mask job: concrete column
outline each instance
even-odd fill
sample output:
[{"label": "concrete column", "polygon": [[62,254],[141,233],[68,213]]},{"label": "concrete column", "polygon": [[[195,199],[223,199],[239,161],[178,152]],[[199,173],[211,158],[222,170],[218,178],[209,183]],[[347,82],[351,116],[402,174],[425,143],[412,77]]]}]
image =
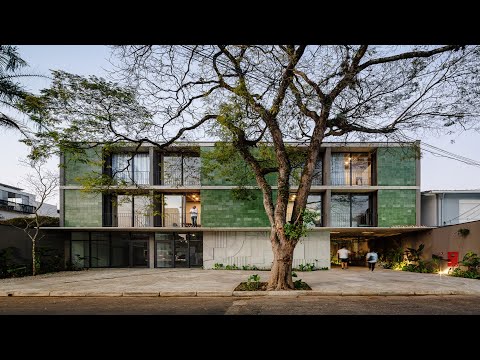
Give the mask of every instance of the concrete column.
[{"label": "concrete column", "polygon": [[331,185],[331,149],[330,147],[326,147],[322,166],[323,172],[323,185]]},{"label": "concrete column", "polygon": [[[331,147],[326,147],[322,166],[323,170],[323,185],[331,186]],[[330,213],[331,205],[331,189],[326,189],[323,200],[323,210],[322,208],[323,216],[323,226],[327,227],[331,227],[331,217]]]},{"label": "concrete column", "polygon": [[150,185],[154,185],[154,149],[152,145],[149,149],[149,158],[150,166],[149,179],[149,183]]},{"label": "concrete column", "polygon": [[331,189],[327,189],[325,192],[323,202],[323,210],[322,208],[323,216],[323,226],[328,227],[332,226],[331,225]]},{"label": "concrete column", "polygon": [[59,225],[60,227],[64,227],[64,220],[65,222],[64,213],[65,209],[64,208],[64,194],[65,190],[61,188],[61,186],[65,185],[65,171],[64,166],[65,162],[64,153],[60,154],[60,177],[59,182],[60,188],[59,193],[59,205],[60,209],[59,218]]},{"label": "concrete column", "polygon": [[149,245],[149,268],[154,268],[155,264],[155,251],[154,253],[155,248],[154,243],[155,245],[154,237],[154,233],[152,233],[150,234]]},{"label": "concrete column", "polygon": [[[416,191],[416,225],[419,226],[421,225],[421,187],[420,189],[421,183],[421,168],[420,153],[419,153],[417,158],[416,159],[416,186],[418,187]],[[420,141],[417,140],[415,143],[416,146],[420,147]]]}]

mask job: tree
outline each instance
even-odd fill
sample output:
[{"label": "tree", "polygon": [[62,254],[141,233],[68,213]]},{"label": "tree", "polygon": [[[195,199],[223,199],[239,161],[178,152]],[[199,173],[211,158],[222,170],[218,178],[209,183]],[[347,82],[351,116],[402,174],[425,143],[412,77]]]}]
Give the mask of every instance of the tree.
[{"label": "tree", "polygon": [[[50,140],[54,139],[62,149],[72,145],[71,140],[91,144],[129,142],[139,145],[149,143],[163,149],[181,139],[191,139],[201,136],[213,136],[227,141],[249,166],[262,193],[265,210],[271,225],[270,237],[274,257],[268,289],[293,289],[291,273],[294,248],[304,232],[305,209],[321,144],[328,137],[355,137],[361,140],[383,137],[402,139],[403,131],[472,129],[478,116],[479,80],[479,46],[444,46],[317,46],[295,45],[262,46],[232,45],[198,46],[123,46],[112,48],[120,66],[114,75],[124,86],[95,77],[85,78],[62,72],[55,72],[52,87],[30,101],[28,107],[33,119],[48,124],[49,132],[40,133],[36,149],[48,149]],[[291,220],[286,217],[294,153],[287,143],[290,139],[303,143],[304,155]],[[277,197],[275,201],[267,175],[277,173]],[[266,142],[271,145],[271,153],[259,151]]]},{"label": "tree", "polygon": [[32,242],[32,273],[34,277],[39,270],[40,260],[36,253],[36,247],[38,243],[43,237],[40,233],[40,226],[51,225],[52,221],[52,218],[47,216],[42,216],[39,214],[40,210],[46,201],[53,196],[58,187],[59,179],[56,174],[43,168],[44,164],[42,161],[30,161],[23,163],[32,169],[32,172],[25,177],[25,183],[38,200],[33,208],[34,212],[32,217],[25,217],[21,218],[21,225],[19,224],[20,220],[8,222],[13,226],[19,229],[22,229]]},{"label": "tree", "polygon": [[[16,47],[8,45],[0,45],[0,104],[7,108],[13,109],[17,109],[17,103],[24,99],[27,93],[21,85],[13,80],[21,76],[25,76],[18,73],[17,71],[28,64],[22,59],[21,59],[17,51]],[[25,132],[20,123],[7,114],[0,112],[0,126],[8,128],[14,128],[23,133]]]}]

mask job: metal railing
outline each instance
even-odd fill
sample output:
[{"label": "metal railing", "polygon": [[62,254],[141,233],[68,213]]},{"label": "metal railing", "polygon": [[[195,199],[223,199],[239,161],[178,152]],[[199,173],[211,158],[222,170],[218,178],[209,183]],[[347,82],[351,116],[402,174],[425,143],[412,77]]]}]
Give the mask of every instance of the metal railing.
[{"label": "metal railing", "polygon": [[348,169],[343,171],[332,171],[331,176],[331,185],[347,185],[360,186],[371,185],[371,176],[363,171],[354,171],[350,172]]},{"label": "metal railing", "polygon": [[345,213],[331,213],[331,227],[365,227],[374,226],[373,217],[371,213],[361,212],[363,213],[353,213],[351,217],[349,212]]},{"label": "metal railing", "polygon": [[36,210],[36,207],[34,206],[12,202],[4,200],[0,200],[0,209],[3,210],[19,212],[23,213],[34,214]]},{"label": "metal railing", "polygon": [[[126,212],[122,212],[118,213],[103,213],[103,227],[133,227],[137,228],[146,227],[194,227],[189,214],[186,217],[186,221],[183,220],[184,216],[180,214],[166,213],[163,215],[157,215],[152,218],[151,213],[138,213],[138,214]],[[199,214],[197,217],[197,227],[201,227],[201,219]]]},{"label": "metal railing", "polygon": [[124,182],[128,184],[133,184],[133,183],[141,185],[148,185],[150,182],[150,171],[122,171],[120,172],[113,172],[113,178],[118,181],[120,182]]}]

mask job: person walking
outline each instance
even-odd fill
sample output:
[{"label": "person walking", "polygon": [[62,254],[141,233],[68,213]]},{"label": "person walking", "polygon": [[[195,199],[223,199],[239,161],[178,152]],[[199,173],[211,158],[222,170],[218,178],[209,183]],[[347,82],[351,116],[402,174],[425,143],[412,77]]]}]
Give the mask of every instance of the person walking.
[{"label": "person walking", "polygon": [[341,262],[341,267],[342,269],[346,269],[348,268],[348,264],[349,256],[351,253],[345,246],[341,246],[343,247],[337,251],[338,256]]},{"label": "person walking", "polygon": [[374,271],[375,266],[378,260],[378,254],[372,249],[370,249],[370,253],[369,251],[366,255],[366,262],[367,260],[369,270]]}]

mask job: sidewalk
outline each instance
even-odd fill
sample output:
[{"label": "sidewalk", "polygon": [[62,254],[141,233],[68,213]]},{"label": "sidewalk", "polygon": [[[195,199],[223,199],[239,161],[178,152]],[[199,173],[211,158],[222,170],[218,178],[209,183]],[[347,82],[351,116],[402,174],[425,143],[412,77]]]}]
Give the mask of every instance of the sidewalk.
[{"label": "sidewalk", "polygon": [[301,296],[346,295],[384,296],[391,295],[480,295],[480,280],[459,278],[435,274],[424,274],[378,269],[372,272],[363,267],[351,267],[346,270],[336,268],[311,272],[297,272],[298,277],[293,280],[301,279],[311,286],[312,291],[259,291],[255,292],[233,291],[236,286],[252,274],[259,274],[262,281],[268,281],[269,271],[260,271],[181,269],[92,269],[84,271],[55,273],[29,277],[0,280],[0,296],[151,296],[181,296],[187,297],[199,296]]}]

